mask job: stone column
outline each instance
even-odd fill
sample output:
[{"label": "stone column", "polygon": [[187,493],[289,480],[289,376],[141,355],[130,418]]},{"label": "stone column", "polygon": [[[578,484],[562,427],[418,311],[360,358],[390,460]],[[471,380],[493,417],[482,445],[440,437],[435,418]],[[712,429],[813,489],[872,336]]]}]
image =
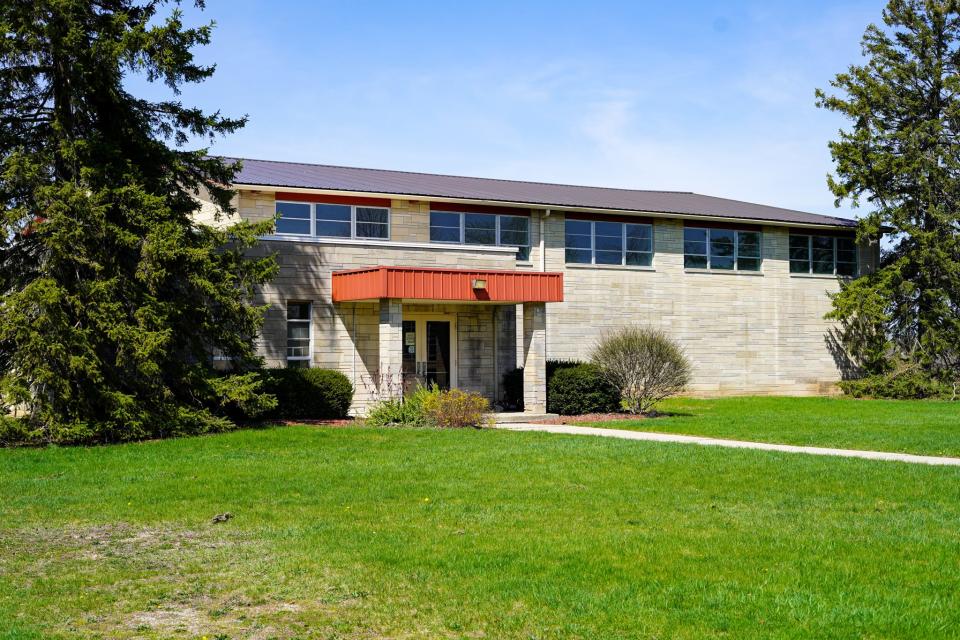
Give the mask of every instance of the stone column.
[{"label": "stone column", "polygon": [[380,299],[379,326],[379,363],[376,382],[378,394],[380,399],[396,398],[402,396],[402,303],[395,299]]},{"label": "stone column", "polygon": [[524,411],[530,413],[544,413],[546,409],[546,327],[545,320],[546,314],[545,303],[523,303],[523,343],[524,365]]}]

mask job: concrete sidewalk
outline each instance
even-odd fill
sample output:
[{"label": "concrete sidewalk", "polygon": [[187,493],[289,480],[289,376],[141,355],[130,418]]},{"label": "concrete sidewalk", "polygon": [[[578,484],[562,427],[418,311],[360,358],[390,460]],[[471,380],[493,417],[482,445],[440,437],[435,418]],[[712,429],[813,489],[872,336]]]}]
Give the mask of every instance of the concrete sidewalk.
[{"label": "concrete sidewalk", "polygon": [[532,431],[573,435],[585,435],[616,438],[632,440],[692,444],[733,448],[751,449],[815,455],[894,461],[918,464],[949,466],[960,466],[960,458],[919,455],[900,453],[775,444],[722,439],[706,437],[577,426],[529,423],[496,424],[497,429],[517,431]]}]

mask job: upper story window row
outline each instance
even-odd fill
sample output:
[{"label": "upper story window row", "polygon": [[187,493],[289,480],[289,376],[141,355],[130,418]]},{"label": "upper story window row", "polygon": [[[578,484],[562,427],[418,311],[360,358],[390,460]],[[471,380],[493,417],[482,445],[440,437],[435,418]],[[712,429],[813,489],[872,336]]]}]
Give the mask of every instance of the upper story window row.
[{"label": "upper story window row", "polygon": [[643,223],[631,223],[616,221],[567,218],[565,222],[565,261],[569,264],[651,266],[653,255],[653,228],[651,224]]},{"label": "upper story window row", "polygon": [[857,249],[854,237],[820,236],[791,233],[789,242],[790,262],[790,272],[796,274],[814,274],[853,277],[858,273]]},{"label": "upper story window row", "polygon": [[[314,202],[278,199],[276,203],[276,234],[291,236],[354,239],[389,240],[391,236],[391,211],[385,200],[339,198],[331,202]],[[606,217],[582,217],[568,216],[565,221],[565,263],[572,264],[614,265],[647,267],[652,265],[654,253],[654,226],[649,222],[634,222]],[[429,213],[429,239],[434,243],[516,247],[518,260],[529,260],[531,240],[530,217],[518,214],[466,211],[447,211],[437,209]],[[683,229],[684,268],[757,272],[762,268],[762,234],[759,230],[688,226]],[[791,231],[789,235],[789,273],[855,277],[858,273],[858,250],[853,236],[811,235]]]},{"label": "upper story window row", "polygon": [[757,272],[761,270],[762,261],[761,240],[761,232],[752,230],[740,230],[721,228],[713,228],[685,227],[684,232],[684,267],[688,269],[702,269]]},{"label": "upper story window row", "polygon": [[390,235],[390,209],[385,207],[307,202],[276,201],[276,212],[279,217],[276,224],[276,234],[281,235],[292,235],[337,238],[388,239]]},{"label": "upper story window row", "polygon": [[529,260],[530,252],[530,218],[526,216],[503,214],[464,212],[434,210],[430,211],[430,241],[436,243],[466,244],[517,247],[517,260]]}]

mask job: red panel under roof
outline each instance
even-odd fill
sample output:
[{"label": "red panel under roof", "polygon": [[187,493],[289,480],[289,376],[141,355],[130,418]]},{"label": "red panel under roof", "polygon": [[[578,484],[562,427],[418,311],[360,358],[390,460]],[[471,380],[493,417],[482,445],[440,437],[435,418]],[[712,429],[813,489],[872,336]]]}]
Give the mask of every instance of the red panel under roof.
[{"label": "red panel under roof", "polygon": [[[403,299],[514,303],[531,302],[563,302],[563,273],[550,272],[479,270],[378,266],[368,268],[333,272],[332,284],[333,301],[337,302],[382,299],[386,298]],[[474,280],[485,280],[485,289],[474,288]]]}]

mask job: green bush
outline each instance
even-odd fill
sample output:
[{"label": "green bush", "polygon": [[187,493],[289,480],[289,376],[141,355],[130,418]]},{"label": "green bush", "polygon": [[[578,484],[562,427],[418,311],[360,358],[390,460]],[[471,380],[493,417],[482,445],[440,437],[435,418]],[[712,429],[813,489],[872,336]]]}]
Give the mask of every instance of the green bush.
[{"label": "green bush", "polygon": [[389,399],[381,401],[371,409],[366,418],[366,425],[379,427],[388,426],[400,426],[423,427],[430,425],[424,406],[429,398],[439,395],[441,391],[435,383],[432,387],[419,386],[414,391],[404,398]]},{"label": "green bush", "polygon": [[465,392],[459,389],[452,389],[427,396],[423,403],[423,410],[429,423],[440,428],[451,428],[482,427],[484,423],[484,414],[488,412],[490,407],[487,399],[477,393]]},{"label": "green bush", "polygon": [[315,368],[276,368],[263,371],[264,390],[277,398],[277,408],[269,415],[286,419],[337,419],[346,417],[352,401],[354,390],[348,378],[338,371]]},{"label": "green bush", "polygon": [[8,416],[0,416],[0,446],[27,446],[45,444],[44,433],[42,430],[32,429],[26,421],[21,419]]},{"label": "green bush", "polygon": [[660,330],[641,326],[627,326],[605,334],[598,342],[591,353],[591,361],[606,381],[619,390],[626,408],[632,413],[648,413],[661,400],[681,392],[692,378],[692,366],[679,343]]},{"label": "green bush", "polygon": [[[523,393],[523,366],[506,372],[502,377],[503,398],[502,402],[504,410],[511,410],[522,411],[524,406]],[[551,380],[556,372],[563,369],[579,366],[582,362],[570,360],[546,360],[546,372],[548,388]]]},{"label": "green bush", "polygon": [[619,411],[621,404],[620,393],[611,385],[604,380],[595,366],[588,364],[579,364],[574,366],[558,367],[549,382],[547,392],[547,408],[549,412],[565,415],[577,415],[591,413],[603,413]]},{"label": "green bush", "polygon": [[863,378],[839,382],[840,389],[846,394],[856,398],[915,399],[952,399],[956,396],[953,385],[934,379],[925,372],[918,370],[912,370],[889,374],[869,376]]}]

